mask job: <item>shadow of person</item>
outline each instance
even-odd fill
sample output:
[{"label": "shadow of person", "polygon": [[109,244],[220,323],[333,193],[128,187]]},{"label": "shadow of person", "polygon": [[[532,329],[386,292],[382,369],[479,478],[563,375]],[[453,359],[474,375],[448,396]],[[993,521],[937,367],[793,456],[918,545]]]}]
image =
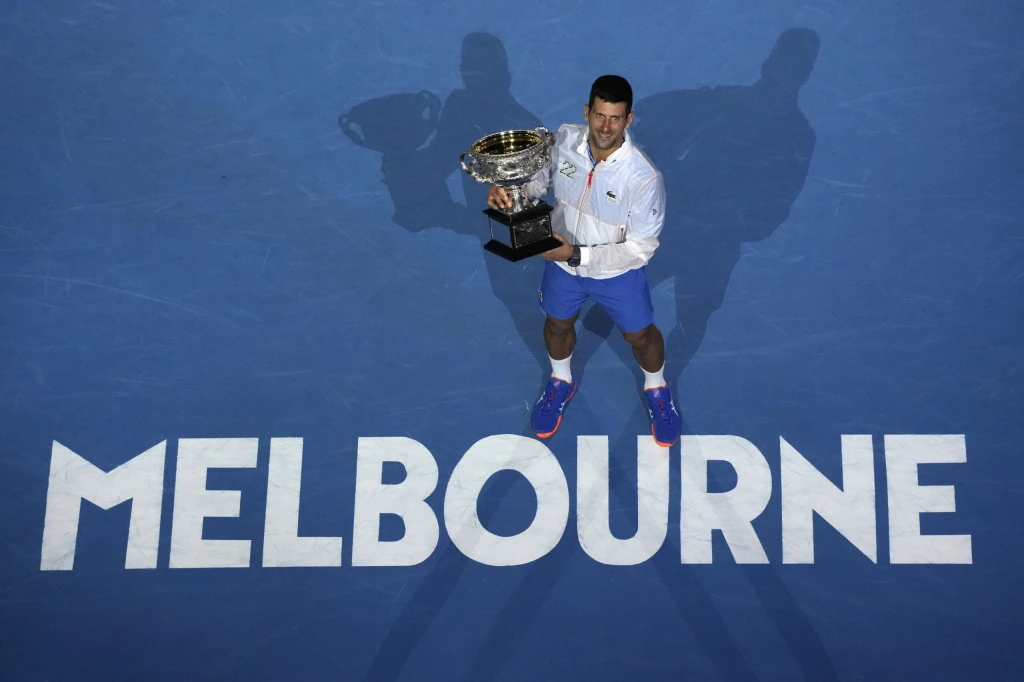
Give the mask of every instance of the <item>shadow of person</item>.
[{"label": "shadow of person", "polygon": [[[815,145],[815,134],[798,106],[798,93],[811,74],[819,49],[819,37],[811,30],[799,28],[783,31],[762,67],[760,80],[749,86],[729,86],[665,92],[637,102],[633,134],[664,175],[668,199],[666,221],[659,248],[647,269],[652,288],[674,278],[677,323],[666,336],[666,378],[677,379],[699,348],[711,315],[720,307],[742,244],[768,238],[786,219],[804,184]],[[722,679],[753,680],[759,676],[748,666],[713,600],[688,565],[680,565],[679,535],[670,532],[662,549],[649,560],[684,619],[701,618],[694,631],[698,645],[710,656]],[[544,605],[570,554],[561,546],[532,566],[498,615],[464,679],[489,679],[495,677]],[[837,680],[832,660],[809,621],[773,566],[743,566],[743,571],[806,680]],[[610,493],[621,506],[637,503],[633,493],[624,492],[624,471],[635,466],[636,435],[648,432],[647,413],[639,400],[626,429],[610,450]],[[630,349],[603,310],[594,305],[584,314],[582,325],[589,333],[581,334],[574,357],[574,375],[584,376],[587,359],[606,338],[629,368],[637,367]],[[723,490],[729,488],[710,470],[708,479]]]},{"label": "shadow of person", "polygon": [[[363,102],[339,117],[339,125],[346,136],[356,144],[381,153],[382,176],[395,208],[393,223],[414,233],[435,227],[476,240],[483,255],[489,288],[509,313],[511,324],[509,330],[490,330],[496,341],[512,350],[512,346],[521,341],[535,357],[538,390],[550,372],[550,363],[543,340],[543,318],[536,295],[543,271],[543,259],[533,257],[514,264],[482,249],[490,234],[484,214],[488,187],[474,180],[460,168],[459,158],[477,139],[502,130],[538,128],[543,123],[516,100],[511,91],[512,82],[505,46],[493,35],[479,32],[466,35],[462,42],[460,68],[462,87],[452,91],[443,103],[429,91],[388,95]],[[400,675],[413,650],[453,591],[470,561],[448,540],[439,543],[437,563],[414,594],[383,642],[368,671],[366,680],[393,680]],[[502,502],[514,491],[513,477],[501,477],[484,488],[479,500],[479,518],[486,525],[499,514]],[[452,197],[448,181],[452,173],[459,174],[464,204]],[[527,419],[523,419],[522,436],[534,436]]]},{"label": "shadow of person", "polygon": [[[636,128],[650,144],[649,154],[665,175],[670,204],[662,245],[648,269],[652,287],[675,277],[678,324],[665,339],[676,352],[671,376],[677,376],[699,347],[710,315],[719,308],[742,242],[765,238],[784,221],[805,180],[815,138],[796,104],[797,91],[810,74],[817,52],[817,35],[799,28],[782,34],[755,85],[663,93],[639,102]],[[485,231],[472,226],[446,191],[443,200],[427,195],[447,173],[448,163],[477,139],[495,130],[538,125],[521,117],[511,122],[508,111],[521,113],[506,101],[507,81],[486,65],[505,64],[504,51],[492,36],[473,34],[463,43],[464,90],[453,92],[445,104],[434,137],[419,151],[424,177],[389,183],[389,190],[442,209],[441,227],[486,239]],[[533,563],[494,621],[465,674],[466,680],[494,679],[524,638],[575,551],[566,540],[547,556]],[[666,544],[651,561],[683,618],[700,617],[696,639],[723,679],[756,680],[711,596],[690,569],[680,563],[679,533],[669,533]],[[448,540],[434,566],[411,597],[378,650],[365,679],[391,680],[399,677],[412,652],[453,591],[469,561]],[[757,566],[747,572],[762,602],[808,679],[837,679],[824,647],[772,567]],[[539,320],[532,294],[527,304],[522,292],[533,293],[539,279],[538,258],[512,264],[487,256],[491,288],[513,316],[523,340],[536,354],[544,376],[551,372],[537,326],[518,322],[517,313]],[[620,505],[627,502],[622,485],[625,470],[636,467],[624,453],[635,453],[636,433],[647,433],[646,412],[638,408],[610,453],[610,492]],[[589,309],[583,323],[596,334],[582,334],[579,341],[607,339],[613,327],[598,307]],[[495,486],[480,501],[480,518],[485,526],[511,488],[507,483]],[[485,191],[463,180],[468,206],[460,209],[479,224],[475,195],[482,198]],[[630,368],[636,364],[624,342],[615,346]],[[501,92],[487,92],[488,83]]]},{"label": "shadow of person", "polygon": [[[411,231],[439,228],[478,239],[481,247],[490,237],[485,215],[487,186],[474,180],[460,168],[459,157],[478,139],[496,132],[514,129],[534,129],[543,123],[516,100],[511,91],[512,80],[504,45],[496,36],[476,31],[462,40],[460,66],[462,87],[452,91],[443,103],[430,92],[388,95],[361,103],[339,118],[339,127],[353,142],[381,153],[383,180],[395,205],[394,223]],[[516,333],[538,362],[538,383],[551,370],[542,336],[542,318],[536,296],[543,268],[542,260],[536,257],[513,264],[485,251],[484,258],[490,290],[507,310]],[[447,183],[452,173],[460,175],[465,204],[454,199]],[[510,347],[518,341],[509,331],[495,331],[497,340]]]},{"label": "shadow of person", "polygon": [[[639,141],[649,140],[649,154],[665,175],[670,201],[663,242],[647,270],[653,287],[675,278],[678,325],[666,336],[675,360],[666,376],[677,377],[697,350],[712,313],[720,307],[742,243],[764,239],[785,219],[804,183],[814,146],[814,134],[798,107],[797,94],[810,75],[819,45],[815,33],[799,29],[783,33],[764,65],[761,79],[754,85],[668,92],[639,101],[636,130]],[[574,551],[563,541],[546,557],[533,563],[497,616],[466,670],[466,680],[493,679],[498,675],[536,619]],[[700,618],[693,632],[723,679],[752,680],[758,677],[745,661],[715,602],[692,571],[680,563],[679,532],[669,532],[666,546],[650,560],[684,619]],[[437,562],[382,643],[367,679],[397,679],[413,648],[453,591],[468,560],[447,542]],[[825,649],[797,603],[769,566],[751,566],[746,572],[770,617],[808,679],[837,680]],[[609,451],[610,494],[624,507],[633,497],[624,491],[625,471],[636,466],[626,454],[635,452],[636,433],[646,433],[646,415],[639,403],[628,428]],[[613,327],[599,307],[587,311],[583,323],[596,334],[582,334],[573,373],[582,372],[596,345],[578,352],[586,341],[604,342]],[[483,524],[509,491],[505,485],[480,502]],[[614,345],[630,368],[636,365],[628,346],[620,337]],[[546,357],[540,359],[547,374]]]},{"label": "shadow of person", "polygon": [[[754,84],[670,91],[648,97],[635,104],[634,137],[664,175],[667,196],[666,219],[659,246],[647,268],[651,288],[674,279],[676,324],[666,335],[666,378],[676,381],[702,344],[710,317],[721,306],[743,243],[760,241],[771,235],[788,217],[793,204],[804,185],[816,141],[815,134],[799,107],[798,94],[812,72],[819,48],[819,37],[810,29],[796,28],[782,32],[762,67],[760,77]],[[583,327],[595,335],[582,345],[581,362],[613,331],[612,321],[596,306],[584,318]],[[629,367],[635,363],[627,347],[615,340],[612,345]]]}]

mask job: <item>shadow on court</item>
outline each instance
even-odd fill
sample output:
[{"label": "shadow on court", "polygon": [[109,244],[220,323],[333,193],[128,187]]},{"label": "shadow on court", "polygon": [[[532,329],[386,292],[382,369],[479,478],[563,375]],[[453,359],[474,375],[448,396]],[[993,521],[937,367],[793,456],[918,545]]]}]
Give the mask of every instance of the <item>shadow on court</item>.
[{"label": "shadow on court", "polygon": [[[816,137],[798,105],[798,92],[810,75],[819,51],[819,37],[807,28],[782,32],[755,83],[663,92],[638,101],[632,135],[664,174],[668,199],[666,221],[659,248],[647,269],[651,287],[673,280],[676,324],[666,334],[667,375],[675,384],[701,345],[711,315],[720,308],[742,244],[768,238],[786,219],[805,182]],[[381,170],[395,207],[394,222],[412,232],[438,227],[485,242],[488,236],[482,213],[486,189],[458,170],[458,156],[476,139],[497,131],[543,125],[510,93],[511,81],[504,45],[492,34],[474,33],[464,38],[461,56],[463,87],[452,92],[443,105],[433,93],[395,94],[364,102],[338,118],[342,131],[356,143],[381,152]],[[680,563],[679,540],[670,523],[667,542],[650,562],[706,655],[724,680],[756,680],[713,600],[687,565]],[[495,678],[530,629],[571,557],[579,550],[574,542],[563,541],[548,555],[531,565],[498,615],[463,678],[468,682]],[[448,599],[469,562],[453,544],[442,538],[440,555],[382,643],[366,679],[395,680]],[[837,680],[833,665],[813,628],[772,566],[742,566],[760,602],[808,680]],[[491,290],[507,310],[520,337],[537,359],[538,388],[550,372],[536,299],[543,261],[537,257],[514,265],[489,254],[485,257]],[[625,433],[610,447],[610,491],[619,504],[636,504],[634,467],[637,435],[650,431],[641,398],[642,381],[637,370],[637,403]],[[574,359],[574,375],[584,376],[588,359],[607,341],[628,367],[637,366],[631,352],[601,308],[591,307],[584,316]],[[500,477],[479,499],[479,517],[486,526],[512,487],[512,477]],[[445,181],[456,168],[461,175],[466,206],[453,199]],[[673,459],[671,480],[678,482],[678,463]],[[533,437],[527,423],[521,434]]]}]

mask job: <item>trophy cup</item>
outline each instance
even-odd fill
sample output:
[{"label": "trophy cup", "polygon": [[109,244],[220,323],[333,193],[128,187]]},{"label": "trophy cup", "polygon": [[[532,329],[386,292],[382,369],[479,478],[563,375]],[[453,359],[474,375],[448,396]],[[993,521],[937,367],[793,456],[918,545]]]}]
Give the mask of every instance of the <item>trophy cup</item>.
[{"label": "trophy cup", "polygon": [[484,245],[485,249],[507,260],[515,262],[558,247],[562,244],[553,236],[550,218],[552,207],[542,200],[525,196],[524,187],[534,175],[549,163],[554,137],[546,128],[540,127],[533,130],[511,130],[488,135],[474,143],[467,152],[459,155],[463,170],[478,182],[504,187],[513,203],[510,209],[487,209],[482,212],[489,218],[491,240]]}]

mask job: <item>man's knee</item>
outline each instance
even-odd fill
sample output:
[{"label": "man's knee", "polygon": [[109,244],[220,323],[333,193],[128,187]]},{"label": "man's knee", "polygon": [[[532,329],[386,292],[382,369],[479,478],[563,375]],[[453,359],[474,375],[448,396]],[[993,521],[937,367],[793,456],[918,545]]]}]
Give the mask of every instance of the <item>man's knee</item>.
[{"label": "man's knee", "polygon": [[622,332],[624,339],[631,345],[635,347],[645,347],[651,343],[655,337],[655,326],[652,324],[640,330],[632,332]]},{"label": "man's knee", "polygon": [[557,336],[562,336],[568,334],[573,331],[575,322],[578,317],[578,313],[570,319],[560,319],[547,315],[545,322],[545,326],[548,332]]}]

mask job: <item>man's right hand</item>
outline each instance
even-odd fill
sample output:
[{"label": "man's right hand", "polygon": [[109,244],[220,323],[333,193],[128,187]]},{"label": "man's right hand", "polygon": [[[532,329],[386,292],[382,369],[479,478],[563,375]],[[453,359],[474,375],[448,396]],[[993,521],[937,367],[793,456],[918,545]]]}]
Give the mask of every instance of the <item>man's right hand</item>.
[{"label": "man's right hand", "polygon": [[487,200],[487,204],[492,208],[498,209],[511,208],[513,205],[511,198],[509,198],[505,188],[497,186],[491,186],[488,193]]}]

